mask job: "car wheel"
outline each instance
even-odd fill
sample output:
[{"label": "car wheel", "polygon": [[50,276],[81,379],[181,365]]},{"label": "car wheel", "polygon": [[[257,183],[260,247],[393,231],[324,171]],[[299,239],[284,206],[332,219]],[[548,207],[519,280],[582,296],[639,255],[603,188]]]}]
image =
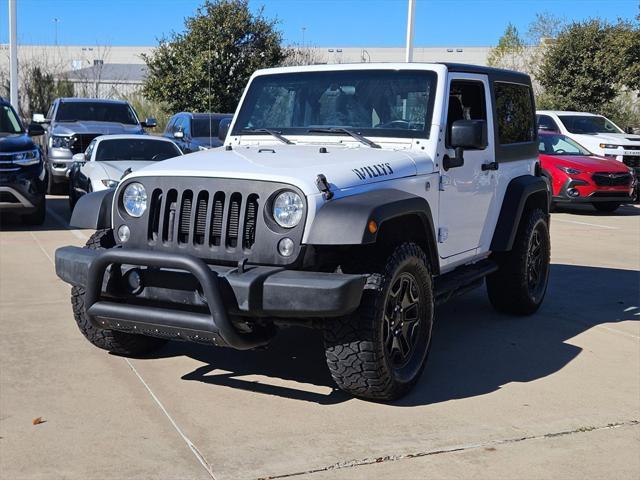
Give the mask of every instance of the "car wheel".
[{"label": "car wheel", "polygon": [[[84,304],[85,288],[74,286],[71,292],[71,301],[74,317],[81,332],[93,345],[117,354],[129,356],[149,353],[159,348],[165,344],[166,340],[137,334],[133,334],[107,329],[96,328],[90,321],[86,314]],[[96,250],[102,250],[115,247],[116,243],[111,229],[97,230],[89,239],[84,248]]]},{"label": "car wheel", "polygon": [[76,204],[78,199],[72,182],[70,180],[69,187],[69,193],[68,197],[69,203],[69,207],[70,213],[72,213]]},{"label": "car wheel", "polygon": [[431,342],[434,306],[431,277],[423,250],[413,243],[404,243],[395,248],[382,267],[369,269],[380,281],[374,289],[365,289],[360,307],[353,314],[337,319],[326,319],[324,331],[325,350],[327,365],[336,384],[343,390],[357,397],[373,400],[391,400],[399,398],[406,394],[418,380],[424,367]]},{"label": "car wheel", "polygon": [[592,204],[597,211],[602,212],[613,212],[619,208],[620,204],[621,203],[615,202],[601,202],[597,203]]},{"label": "car wheel", "polygon": [[511,251],[498,253],[493,256],[499,266],[498,271],[488,276],[486,280],[489,299],[494,308],[498,311],[511,314],[528,315],[537,311],[543,300],[547,289],[550,260],[550,242],[548,222],[548,216],[540,209],[535,209],[522,219]]}]

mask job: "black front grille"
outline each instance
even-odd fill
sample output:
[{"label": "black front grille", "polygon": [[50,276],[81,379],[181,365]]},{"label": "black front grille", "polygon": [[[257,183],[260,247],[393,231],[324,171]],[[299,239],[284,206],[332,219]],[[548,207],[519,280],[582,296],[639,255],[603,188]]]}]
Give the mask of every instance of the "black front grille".
[{"label": "black front grille", "polygon": [[597,191],[590,195],[591,198],[595,197],[604,198],[618,198],[627,196],[626,192],[614,191]]},{"label": "black front grille", "polygon": [[631,173],[617,172],[610,173],[608,172],[600,172],[592,174],[592,178],[597,186],[606,186],[610,187],[615,186],[627,186],[631,184],[632,178]]},{"label": "black front grille", "polygon": [[70,147],[73,154],[80,153],[84,153],[90,142],[95,138],[102,134],[76,134],[72,136]]},{"label": "black front grille", "polygon": [[229,250],[242,249],[249,253],[255,242],[255,231],[257,219],[259,198],[257,194],[244,195],[239,192],[233,192],[229,195],[222,191],[215,192],[186,190],[179,192],[173,188],[166,193],[157,187],[151,195],[148,238],[151,244],[161,243],[168,246],[172,244],[200,246],[205,245],[214,250],[223,247]]},{"label": "black front grille", "polygon": [[640,156],[629,155],[625,155],[624,157],[623,155],[623,163],[629,167],[634,168],[640,168]]}]

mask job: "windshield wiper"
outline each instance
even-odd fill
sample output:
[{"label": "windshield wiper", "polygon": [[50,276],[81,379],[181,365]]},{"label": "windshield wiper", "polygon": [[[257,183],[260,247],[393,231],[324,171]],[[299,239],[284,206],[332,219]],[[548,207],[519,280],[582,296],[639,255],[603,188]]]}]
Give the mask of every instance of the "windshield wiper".
[{"label": "windshield wiper", "polygon": [[295,143],[281,135],[281,132],[275,130],[264,128],[247,128],[249,129],[244,129],[239,132],[242,133],[266,133],[274,137],[284,143],[290,145]]},{"label": "windshield wiper", "polygon": [[306,130],[310,133],[344,133],[352,137],[362,143],[372,148],[381,148],[380,145],[370,140],[358,133],[352,130],[346,128],[340,127],[328,127],[326,128],[313,128]]}]

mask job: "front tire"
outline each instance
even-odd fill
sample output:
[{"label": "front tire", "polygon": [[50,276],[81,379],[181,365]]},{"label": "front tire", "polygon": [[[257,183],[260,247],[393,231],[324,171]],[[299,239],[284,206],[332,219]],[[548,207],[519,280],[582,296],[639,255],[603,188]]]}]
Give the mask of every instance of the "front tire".
[{"label": "front tire", "polygon": [[367,273],[373,273],[379,281],[374,289],[365,289],[360,306],[354,313],[339,319],[327,319],[324,330],[325,352],[328,367],[335,382],[344,391],[360,398],[384,401],[397,399],[405,395],[419,379],[425,364],[431,341],[434,308],[431,276],[427,264],[426,256],[420,247],[412,243],[403,243],[395,248],[382,267],[369,266]]},{"label": "front tire", "polygon": [[[95,346],[113,353],[126,356],[134,356],[149,353],[159,348],[165,344],[167,340],[135,334],[130,334],[113,330],[96,328],[89,320],[86,314],[84,303],[85,288],[74,286],[71,293],[71,301],[74,317],[80,330],[87,340]],[[106,230],[99,230],[92,235],[86,243],[85,248],[100,250],[114,247],[116,243],[111,229]]]},{"label": "front tire", "polygon": [[621,203],[615,202],[601,202],[597,203],[592,204],[595,209],[600,212],[605,212],[609,213],[613,212],[619,208],[620,204]]},{"label": "front tire", "polygon": [[489,299],[492,305],[497,311],[510,314],[527,315],[535,313],[540,306],[546,293],[548,281],[550,258],[550,242],[548,222],[548,216],[540,209],[535,209],[522,219],[511,251],[498,253],[494,257],[499,265],[499,270],[488,276],[486,280]]}]

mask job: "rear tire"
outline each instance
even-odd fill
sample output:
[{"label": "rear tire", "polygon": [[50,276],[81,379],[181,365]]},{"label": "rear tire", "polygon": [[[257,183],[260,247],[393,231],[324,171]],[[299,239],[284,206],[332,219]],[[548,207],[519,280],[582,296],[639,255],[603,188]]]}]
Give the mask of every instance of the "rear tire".
[{"label": "rear tire", "polygon": [[621,203],[615,202],[601,202],[597,203],[592,204],[595,209],[600,212],[606,212],[610,213],[613,212],[619,208],[620,204]]},{"label": "rear tire", "polygon": [[[149,353],[163,346],[167,340],[135,334],[131,334],[113,330],[96,328],[89,320],[85,312],[84,302],[85,288],[74,286],[71,292],[71,301],[74,317],[82,334],[95,346],[119,355],[132,356]],[[96,231],[86,243],[85,248],[97,250],[102,250],[114,247],[116,243],[111,229]]]},{"label": "rear tire", "polygon": [[540,209],[535,209],[522,219],[511,251],[496,253],[493,258],[499,263],[499,270],[488,276],[486,280],[489,299],[492,305],[497,311],[510,314],[527,315],[535,313],[540,306],[546,293],[548,281],[550,258],[550,243],[548,221],[548,216]]},{"label": "rear tire", "polygon": [[425,254],[420,247],[412,243],[403,243],[395,248],[382,266],[371,265],[362,272],[376,274],[377,283],[375,288],[365,289],[360,306],[353,314],[337,319],[326,320],[324,331],[325,353],[328,367],[335,382],[344,391],[358,397],[371,400],[393,400],[404,396],[417,382],[425,365],[431,341],[434,308],[433,304],[432,281]]}]

